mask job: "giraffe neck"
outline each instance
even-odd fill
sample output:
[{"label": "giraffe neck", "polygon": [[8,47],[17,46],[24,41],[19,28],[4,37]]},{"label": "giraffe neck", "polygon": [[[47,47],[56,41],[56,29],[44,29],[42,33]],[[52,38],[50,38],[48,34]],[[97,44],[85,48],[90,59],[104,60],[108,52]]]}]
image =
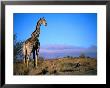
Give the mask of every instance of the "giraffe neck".
[{"label": "giraffe neck", "polygon": [[41,23],[39,20],[37,23],[36,30],[39,29],[40,29]]},{"label": "giraffe neck", "polygon": [[41,24],[42,23],[38,22],[36,28],[35,32],[36,30],[36,36],[39,36],[40,32],[40,28]]},{"label": "giraffe neck", "polygon": [[37,38],[35,37],[39,37],[40,31],[41,22],[39,21],[38,21],[36,26],[36,30],[31,34],[31,36]]}]

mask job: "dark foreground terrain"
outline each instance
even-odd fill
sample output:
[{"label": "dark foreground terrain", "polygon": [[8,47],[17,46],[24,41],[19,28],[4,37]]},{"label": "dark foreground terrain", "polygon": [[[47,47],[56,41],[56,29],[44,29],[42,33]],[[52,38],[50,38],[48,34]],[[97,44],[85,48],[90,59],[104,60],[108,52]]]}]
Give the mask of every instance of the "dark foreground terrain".
[{"label": "dark foreground terrain", "polygon": [[33,61],[30,61],[29,66],[29,68],[26,68],[26,65],[23,64],[23,62],[15,62],[14,65],[14,75],[97,75],[97,61],[96,59],[86,58],[58,58],[60,59],[48,60],[39,60],[38,63],[38,67],[36,68],[33,67]]}]

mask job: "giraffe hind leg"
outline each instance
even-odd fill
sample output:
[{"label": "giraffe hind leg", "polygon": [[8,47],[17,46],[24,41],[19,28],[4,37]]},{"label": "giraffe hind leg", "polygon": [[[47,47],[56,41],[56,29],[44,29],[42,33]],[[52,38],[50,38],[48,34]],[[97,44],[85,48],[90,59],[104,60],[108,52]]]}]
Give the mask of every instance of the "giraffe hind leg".
[{"label": "giraffe hind leg", "polygon": [[29,65],[29,55],[26,60],[26,66],[28,69]]},{"label": "giraffe hind leg", "polygon": [[26,54],[23,59],[24,65],[26,62]]},{"label": "giraffe hind leg", "polygon": [[25,56],[23,59],[23,63],[25,64]]}]

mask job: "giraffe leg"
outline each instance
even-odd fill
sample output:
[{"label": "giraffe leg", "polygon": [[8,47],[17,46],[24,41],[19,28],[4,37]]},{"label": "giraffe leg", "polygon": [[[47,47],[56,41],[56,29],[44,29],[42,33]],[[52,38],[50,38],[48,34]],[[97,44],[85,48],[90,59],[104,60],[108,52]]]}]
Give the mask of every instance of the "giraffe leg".
[{"label": "giraffe leg", "polygon": [[38,57],[36,54],[35,65],[35,67],[37,67],[37,63]]},{"label": "giraffe leg", "polygon": [[38,61],[39,57],[38,59],[39,55],[40,43],[38,39],[38,45],[36,51],[36,60],[35,58],[36,68],[38,65]]},{"label": "giraffe leg", "polygon": [[38,53],[36,52],[35,64],[35,67],[39,66],[38,65]]},{"label": "giraffe leg", "polygon": [[33,54],[34,64],[34,68],[36,66],[35,63],[35,50],[33,50]]},{"label": "giraffe leg", "polygon": [[23,62],[25,65],[25,58],[23,58]]},{"label": "giraffe leg", "polygon": [[29,63],[29,55],[28,58],[26,60],[26,65],[28,69]]},{"label": "giraffe leg", "polygon": [[23,63],[25,64],[26,60],[26,54],[23,59]]}]

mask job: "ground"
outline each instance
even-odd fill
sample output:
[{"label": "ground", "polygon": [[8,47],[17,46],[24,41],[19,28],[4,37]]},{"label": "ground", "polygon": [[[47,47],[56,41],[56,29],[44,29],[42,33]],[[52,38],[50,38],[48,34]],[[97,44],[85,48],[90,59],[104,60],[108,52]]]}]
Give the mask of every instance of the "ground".
[{"label": "ground", "polygon": [[30,61],[29,66],[29,68],[26,67],[26,65],[24,65],[22,61],[20,62],[15,62],[14,65],[14,75],[97,75],[97,60],[94,58],[58,58],[56,59],[40,60],[39,59],[37,68],[34,68],[33,63],[33,61]]}]

